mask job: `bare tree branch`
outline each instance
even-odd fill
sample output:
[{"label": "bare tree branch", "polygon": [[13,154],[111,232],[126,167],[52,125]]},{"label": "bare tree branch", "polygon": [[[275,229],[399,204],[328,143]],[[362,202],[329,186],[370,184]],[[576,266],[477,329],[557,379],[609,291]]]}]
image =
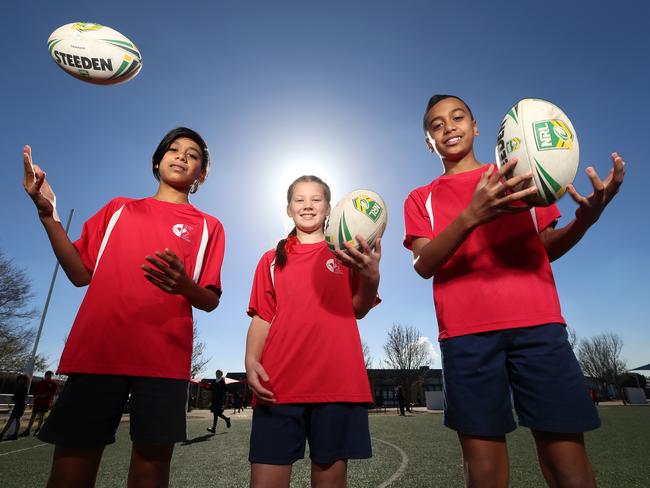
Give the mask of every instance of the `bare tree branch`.
[{"label": "bare tree branch", "polygon": [[[33,296],[31,289],[31,283],[24,271],[15,267],[0,249],[0,370],[11,371],[23,371],[31,354],[35,333],[34,329],[29,326],[29,321],[38,315],[38,311],[30,306]],[[35,359],[35,369],[40,370],[47,368],[47,361],[43,356],[37,355]]]},{"label": "bare tree branch", "polygon": [[362,341],[362,350],[364,358],[366,370],[372,368],[373,363],[373,359],[370,353],[370,351],[369,347],[366,343]]},{"label": "bare tree branch", "polygon": [[421,379],[421,373],[420,368],[430,364],[431,358],[426,343],[419,340],[422,336],[419,330],[412,326],[395,323],[389,331],[384,347],[384,352],[385,356],[384,363],[387,367],[398,370],[398,375],[404,389],[408,404],[411,403],[412,386]]},{"label": "bare tree branch", "polygon": [[200,340],[198,326],[194,320],[193,325],[193,349],[191,361],[191,377],[195,377],[201,373],[212,358],[213,357],[205,357],[206,344]]},{"label": "bare tree branch", "polygon": [[620,376],[626,372],[626,364],[620,357],[623,344],[622,340],[616,333],[608,332],[586,339],[582,339],[579,343],[577,350],[577,356],[584,374],[593,378],[600,380],[605,388],[610,384],[618,387]]}]

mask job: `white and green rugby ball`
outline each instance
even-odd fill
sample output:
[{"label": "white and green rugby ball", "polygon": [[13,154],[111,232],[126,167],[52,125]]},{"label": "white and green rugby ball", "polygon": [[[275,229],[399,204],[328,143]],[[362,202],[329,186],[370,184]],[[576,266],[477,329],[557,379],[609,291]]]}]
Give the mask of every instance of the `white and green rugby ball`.
[{"label": "white and green rugby ball", "polygon": [[354,236],[360,235],[365,238],[371,248],[375,245],[376,240],[382,236],[387,224],[387,208],[381,196],[371,190],[356,190],[351,192],[338,202],[331,213],[325,231],[326,242],[331,250],[345,250],[345,242],[349,243],[356,248],[360,247]]},{"label": "white and green rugby ball", "polygon": [[142,67],[142,57],[137,47],[125,36],[113,29],[99,24],[93,23],[76,22],[64,25],[55,30],[48,39],[48,51],[57,65],[69,74],[81,80],[96,84],[116,84],[130,80],[138,74]]},{"label": "white and green rugby ball", "polygon": [[[535,185],[538,193],[526,199],[535,206],[548,206],[564,195],[567,185],[573,182],[579,165],[579,146],[576,132],[570,120],[560,108],[545,100],[528,98],[520,100],[504,117],[497,137],[496,156],[497,165],[501,167],[513,158],[518,158],[518,162],[511,174],[505,176],[509,178],[531,171],[533,177],[530,185]],[[514,190],[526,189],[529,185],[522,185]]]}]

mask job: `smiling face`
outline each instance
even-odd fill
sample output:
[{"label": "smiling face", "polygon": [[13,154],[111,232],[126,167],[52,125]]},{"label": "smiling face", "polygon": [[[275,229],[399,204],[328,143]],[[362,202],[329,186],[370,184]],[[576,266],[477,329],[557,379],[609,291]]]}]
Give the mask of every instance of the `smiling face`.
[{"label": "smiling face", "polygon": [[325,191],[322,184],[315,182],[297,182],[293,187],[287,209],[288,216],[293,219],[297,232],[307,234],[322,233],[324,221],[330,212],[330,206],[325,194]]},{"label": "smiling face", "polygon": [[189,190],[195,181],[202,182],[206,176],[206,170],[202,168],[202,152],[200,146],[193,140],[189,138],[181,137],[172,142],[160,161],[158,168],[159,175],[161,182],[176,189],[184,192]]},{"label": "smiling face", "polygon": [[465,104],[457,98],[451,97],[442,100],[431,107],[425,117],[426,142],[430,150],[436,152],[444,162],[459,162],[469,155],[473,158],[473,138],[479,134],[477,126]]}]

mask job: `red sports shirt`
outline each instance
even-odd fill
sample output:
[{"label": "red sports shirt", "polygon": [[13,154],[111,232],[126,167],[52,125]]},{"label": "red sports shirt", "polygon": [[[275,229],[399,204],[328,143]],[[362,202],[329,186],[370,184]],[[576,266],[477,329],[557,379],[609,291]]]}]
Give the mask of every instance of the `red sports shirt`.
[{"label": "red sports shirt", "polygon": [[[556,221],[561,216],[556,206],[534,208],[532,212],[504,215],[475,229],[449,260],[433,278],[433,289],[440,339],[468,334],[551,323],[564,323],[548,257],[538,234]],[[482,173],[488,169],[488,165],[472,171],[439,177],[430,184],[416,189],[410,193],[404,205],[405,225],[404,246],[412,250],[412,241],[419,237],[432,239],[442,232],[469,204]]]},{"label": "red sports shirt", "polygon": [[55,381],[43,379],[32,387],[32,393],[34,397],[33,404],[34,408],[48,408],[52,406],[52,402],[57,390],[57,385]]},{"label": "red sports shirt", "polygon": [[256,269],[248,313],[252,317],[256,315],[271,324],[260,361],[271,379],[265,386],[273,392],[278,403],[344,402],[371,403],[372,399],[352,299],[355,288],[349,269],[340,263],[329,250],[325,242],[301,244],[296,241],[289,253],[287,264],[282,268],[274,268],[275,250],[264,253]]},{"label": "red sports shirt", "polygon": [[74,243],[86,268],[92,273],[92,279],[68,337],[58,370],[61,374],[90,373],[189,379],[193,338],[191,305],[183,296],[166,293],[150,283],[145,277],[141,265],[146,264],[145,257],[168,248],[176,254],[184,264],[186,272],[202,287],[211,286],[221,290],[220,274],[224,251],[225,238],[222,225],[217,219],[200,211],[189,204],[177,204],[149,198],[141,199],[115,198],[84,224],[81,238]]}]

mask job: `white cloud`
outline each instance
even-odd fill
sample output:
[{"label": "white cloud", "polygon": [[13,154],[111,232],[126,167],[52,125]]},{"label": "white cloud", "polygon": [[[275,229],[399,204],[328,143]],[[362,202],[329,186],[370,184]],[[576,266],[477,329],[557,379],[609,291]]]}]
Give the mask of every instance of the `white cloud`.
[{"label": "white cloud", "polygon": [[425,336],[421,336],[417,339],[419,344],[424,344],[431,359],[430,367],[440,367],[440,355],[438,351],[437,346],[433,344],[429,338]]}]

